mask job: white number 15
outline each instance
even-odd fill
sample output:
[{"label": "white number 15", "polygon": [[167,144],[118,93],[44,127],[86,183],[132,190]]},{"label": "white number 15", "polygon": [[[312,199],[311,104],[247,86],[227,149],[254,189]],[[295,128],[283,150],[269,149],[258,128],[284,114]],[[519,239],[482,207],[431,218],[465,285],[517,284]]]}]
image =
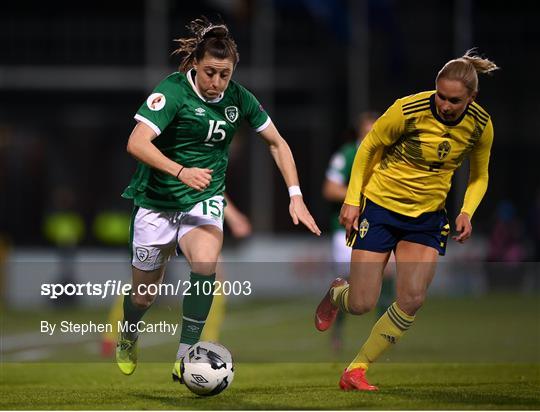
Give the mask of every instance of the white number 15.
[{"label": "white number 15", "polygon": [[[209,120],[209,128],[207,136],[204,142],[218,142],[224,140],[226,136],[226,134],[225,130],[221,129],[220,127],[226,124],[226,123],[227,122],[218,120],[218,121],[213,120]],[[212,135],[217,134],[221,135],[219,137],[215,137]]]}]

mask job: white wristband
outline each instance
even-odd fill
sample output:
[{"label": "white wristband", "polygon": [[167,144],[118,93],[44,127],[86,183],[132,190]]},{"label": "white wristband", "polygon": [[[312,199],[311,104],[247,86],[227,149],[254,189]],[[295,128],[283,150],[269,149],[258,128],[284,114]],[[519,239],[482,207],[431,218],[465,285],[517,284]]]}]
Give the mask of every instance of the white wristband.
[{"label": "white wristband", "polygon": [[302,193],[299,186],[290,186],[288,189],[290,198],[291,197],[297,195],[302,196]]}]

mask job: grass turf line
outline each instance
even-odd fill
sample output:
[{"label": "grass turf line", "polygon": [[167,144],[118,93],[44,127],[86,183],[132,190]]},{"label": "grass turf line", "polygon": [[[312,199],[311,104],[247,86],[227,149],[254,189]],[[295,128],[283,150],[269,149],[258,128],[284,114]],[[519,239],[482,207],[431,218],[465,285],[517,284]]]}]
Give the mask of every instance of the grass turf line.
[{"label": "grass turf line", "polygon": [[0,409],[118,409],[154,409],[158,410],[177,409],[201,410],[282,409],[479,409],[540,409],[540,364],[382,364],[372,368],[369,373],[370,380],[381,387],[378,393],[341,392],[338,388],[337,383],[342,366],[326,363],[256,363],[237,364],[235,380],[229,389],[216,397],[204,398],[194,395],[183,386],[170,381],[169,363],[141,363],[133,376],[125,377],[119,372],[115,364],[29,363],[2,364]]}]

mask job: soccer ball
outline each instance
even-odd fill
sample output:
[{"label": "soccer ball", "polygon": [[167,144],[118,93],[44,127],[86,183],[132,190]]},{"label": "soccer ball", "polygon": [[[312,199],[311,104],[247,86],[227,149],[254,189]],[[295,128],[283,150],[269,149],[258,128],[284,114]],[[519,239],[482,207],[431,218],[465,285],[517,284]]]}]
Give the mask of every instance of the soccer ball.
[{"label": "soccer ball", "polygon": [[187,353],[181,361],[181,372],[184,383],[193,393],[203,396],[212,396],[220,393],[230,386],[234,377],[234,365],[232,356],[228,349],[221,345],[213,342],[201,341],[190,347]]}]

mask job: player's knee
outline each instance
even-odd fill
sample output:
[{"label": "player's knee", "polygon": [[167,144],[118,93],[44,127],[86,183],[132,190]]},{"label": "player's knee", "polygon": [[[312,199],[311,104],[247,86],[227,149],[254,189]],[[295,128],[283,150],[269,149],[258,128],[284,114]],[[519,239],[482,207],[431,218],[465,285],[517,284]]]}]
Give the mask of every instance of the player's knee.
[{"label": "player's knee", "polygon": [[425,300],[425,293],[411,293],[413,294],[408,294],[398,299],[398,306],[406,313],[410,315],[414,315],[422,306]]},{"label": "player's knee", "polygon": [[204,275],[210,275],[216,273],[217,260],[217,256],[214,261],[209,260],[205,261],[201,259],[201,260],[192,261],[191,264],[191,268],[192,272],[193,272]]},{"label": "player's knee", "polygon": [[147,309],[151,306],[155,299],[155,296],[150,294],[136,294],[132,296],[132,302],[135,307],[142,310]]},{"label": "player's knee", "polygon": [[370,299],[353,300],[349,299],[348,308],[350,313],[356,315],[361,315],[369,312],[375,308],[376,304],[376,300]]}]

